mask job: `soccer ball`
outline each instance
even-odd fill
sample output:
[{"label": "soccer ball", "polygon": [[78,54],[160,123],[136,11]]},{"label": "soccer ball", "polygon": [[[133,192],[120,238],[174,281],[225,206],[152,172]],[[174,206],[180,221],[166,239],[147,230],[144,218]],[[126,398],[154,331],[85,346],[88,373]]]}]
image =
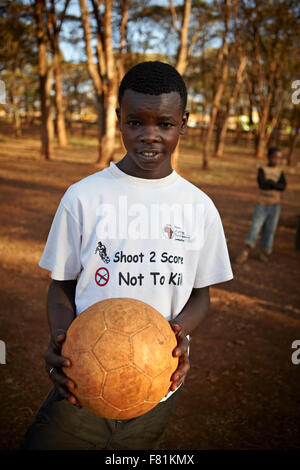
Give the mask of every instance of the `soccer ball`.
[{"label": "soccer ball", "polygon": [[101,417],[120,420],[133,418],[142,415],[157,405],[168,392],[171,384],[170,378],[178,365],[178,358],[173,357],[172,353],[177,344],[175,334],[167,320],[155,309],[142,301],[128,298],[112,298],[95,303],[74,319],[66,333],[66,338],[62,348],[62,355],[70,359],[72,363],[71,367],[63,368],[64,373],[76,383],[74,394],[83,407]]}]

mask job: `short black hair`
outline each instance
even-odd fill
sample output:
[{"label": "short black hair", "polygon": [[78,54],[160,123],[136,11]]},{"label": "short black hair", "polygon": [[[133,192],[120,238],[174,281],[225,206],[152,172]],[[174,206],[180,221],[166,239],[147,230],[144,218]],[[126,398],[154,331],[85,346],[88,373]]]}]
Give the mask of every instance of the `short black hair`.
[{"label": "short black hair", "polygon": [[270,157],[276,153],[279,152],[281,152],[281,149],[278,147],[270,147],[268,150],[268,157]]},{"label": "short black hair", "polygon": [[185,83],[182,77],[176,69],[172,66],[170,64],[158,61],[147,61],[139,63],[130,69],[124,76],[120,84],[118,96],[119,104],[120,105],[125,91],[128,89],[145,94],[158,95],[165,93],[169,93],[174,91],[179,93],[183,111],[185,111],[187,102],[187,91]]}]

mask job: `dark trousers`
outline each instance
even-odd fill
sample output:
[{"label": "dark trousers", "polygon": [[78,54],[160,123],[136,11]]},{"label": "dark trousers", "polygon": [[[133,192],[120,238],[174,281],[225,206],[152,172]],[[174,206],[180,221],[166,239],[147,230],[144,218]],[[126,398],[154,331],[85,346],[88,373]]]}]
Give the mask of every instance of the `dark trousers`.
[{"label": "dark trousers", "polygon": [[33,422],[29,427],[20,446],[21,450],[34,449],[45,450],[140,450],[157,449],[161,438],[175,408],[180,391],[176,391],[168,400],[160,403],[151,410],[143,415],[129,420],[115,420],[101,418],[83,408],[76,407],[60,397],[54,386],[48,394],[37,413]]},{"label": "dark trousers", "polygon": [[261,230],[261,236],[260,245],[262,250],[268,254],[271,254],[272,251],[274,238],[279,219],[280,213],[280,204],[279,203],[275,204],[255,204],[252,220],[252,224],[247,237],[245,241],[246,245],[247,245],[253,248],[255,246],[258,236]]}]

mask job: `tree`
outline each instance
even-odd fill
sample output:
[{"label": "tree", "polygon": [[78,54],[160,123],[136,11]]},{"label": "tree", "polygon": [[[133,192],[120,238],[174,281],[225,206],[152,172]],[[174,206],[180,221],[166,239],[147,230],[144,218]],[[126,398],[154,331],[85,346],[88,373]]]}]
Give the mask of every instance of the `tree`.
[{"label": "tree", "polygon": [[206,138],[203,148],[203,156],[202,167],[205,171],[209,166],[209,148],[212,138],[216,121],[218,111],[228,76],[229,64],[229,58],[234,46],[228,44],[228,36],[231,17],[236,7],[237,1],[223,0],[222,5],[223,14],[222,16],[223,22],[222,43],[218,51],[214,72],[215,76],[214,78],[215,90],[212,103],[211,105],[210,120]]},{"label": "tree", "polygon": [[[176,10],[172,0],[169,0],[171,12],[173,20],[173,26],[179,37],[179,43],[176,60],[176,64],[175,66],[178,72],[183,75],[185,71],[187,66],[188,52],[188,40],[189,24],[191,12],[192,2],[191,0],[185,0],[183,6],[183,12],[181,24],[182,25],[178,26],[178,22]],[[180,143],[179,142],[172,156],[172,165],[175,170],[179,169],[178,168],[178,164],[179,148]]]},{"label": "tree", "polygon": [[68,132],[72,133],[72,120],[75,115],[75,119],[79,120],[82,115],[86,113],[88,108],[94,110],[94,92],[90,78],[87,70],[86,63],[79,63],[65,62],[63,65],[63,72],[64,80],[63,84],[64,88],[64,93],[66,105],[65,113],[66,121],[66,125]]},{"label": "tree", "polygon": [[49,8],[45,2],[45,10],[47,18],[47,32],[53,56],[53,66],[55,78],[55,93],[56,115],[56,123],[58,143],[59,146],[64,147],[67,145],[67,139],[65,122],[63,105],[62,84],[61,56],[59,46],[59,35],[61,31],[62,25],[66,15],[66,11],[71,0],[64,0],[64,5],[59,15],[56,10],[56,4],[55,0],[51,0]]},{"label": "tree", "polygon": [[24,18],[26,10],[20,1],[12,1],[10,2],[2,2],[0,9],[1,16],[0,19],[0,66],[1,79],[5,82],[8,100],[12,107],[13,122],[15,135],[17,137],[21,137],[22,133],[20,110],[21,105],[24,105],[24,98],[26,95],[26,88],[30,82],[34,81],[32,74],[32,70],[36,63],[35,56],[31,53],[36,47],[34,33],[34,29],[31,24],[27,23]]},{"label": "tree", "polygon": [[[97,65],[95,64],[91,41],[93,37],[90,22],[90,18],[86,0],[80,0],[80,3],[86,50],[88,68],[90,76],[93,82],[97,100],[99,148],[99,155],[98,162],[103,166],[108,166],[113,156],[114,151],[116,127],[116,118],[115,111],[117,103],[117,96],[118,76],[115,69],[122,71],[123,62],[117,64],[113,46],[113,0],[107,0],[100,2],[91,0],[93,15],[96,25],[96,37],[97,43],[96,47],[97,61]],[[121,39],[122,43],[120,49],[123,51],[125,47],[125,34],[128,15],[128,2],[123,1],[122,14],[122,30]],[[119,58],[123,54],[120,51]]]},{"label": "tree", "polygon": [[240,7],[239,18],[243,25],[245,48],[249,58],[247,72],[247,79],[250,101],[250,107],[257,109],[259,116],[259,123],[255,141],[255,154],[258,159],[264,157],[269,140],[278,121],[285,96],[285,91],[287,87],[287,78],[290,58],[293,54],[295,39],[298,35],[299,21],[299,13],[295,14],[298,7],[296,2],[292,0],[285,2],[281,0],[274,2],[264,2],[260,0],[249,2],[242,0]]},{"label": "tree", "polygon": [[41,152],[42,157],[49,160],[51,157],[52,148],[51,147],[52,125],[50,111],[51,107],[50,94],[50,86],[52,75],[52,65],[48,65],[47,56],[47,36],[44,16],[46,7],[45,0],[34,0],[34,17],[36,25],[36,34],[38,46],[38,69],[40,85],[41,116],[41,135],[42,139]]},{"label": "tree", "polygon": [[299,141],[300,133],[300,105],[298,104],[293,107],[293,109],[291,119],[291,127],[292,127],[289,139],[288,145],[287,159],[287,163],[289,166],[293,166],[295,162],[294,161],[294,152],[296,148],[297,142]]},{"label": "tree", "polygon": [[123,0],[121,3],[121,8],[120,31],[120,44],[117,63],[119,76],[119,82],[125,74],[125,59],[127,44],[127,27],[129,15],[129,0]]},{"label": "tree", "polygon": [[247,62],[247,58],[245,55],[241,55],[239,60],[239,64],[237,70],[235,74],[235,82],[234,87],[231,93],[226,106],[226,110],[224,115],[219,137],[216,149],[215,156],[218,157],[222,157],[223,155],[225,139],[227,130],[229,117],[232,111],[234,105],[237,99],[240,88],[244,77],[244,73]]}]

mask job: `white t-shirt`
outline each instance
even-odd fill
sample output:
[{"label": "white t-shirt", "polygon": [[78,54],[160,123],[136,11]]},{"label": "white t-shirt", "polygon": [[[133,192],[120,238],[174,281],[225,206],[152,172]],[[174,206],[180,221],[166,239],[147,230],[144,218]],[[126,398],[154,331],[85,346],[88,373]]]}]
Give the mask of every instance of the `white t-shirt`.
[{"label": "white t-shirt", "polygon": [[[51,272],[51,277],[56,280],[77,280],[75,299],[77,315],[96,302],[107,298],[126,297],[142,300],[155,308],[169,321],[178,315],[188,301],[193,288],[200,288],[229,280],[233,277],[222,225],[218,211],[209,197],[174,171],[167,177],[151,180],[129,176],[122,171],[112,162],[110,167],[89,176],[69,187],[62,199],[55,215],[39,265]],[[170,392],[161,401],[170,397],[175,392]]]},{"label": "white t-shirt", "polygon": [[181,177],[174,170],[169,176],[159,179],[146,179],[129,176],[122,171],[112,162],[110,167],[89,176],[69,187],[61,201],[53,221],[39,266],[51,271],[51,277],[56,280],[77,280],[75,301],[77,315],[96,302],[107,298],[120,297],[129,297],[141,300],[155,308],[169,321],[177,316],[188,301],[193,288],[200,288],[229,280],[233,277],[220,216],[211,199],[199,189]]}]

